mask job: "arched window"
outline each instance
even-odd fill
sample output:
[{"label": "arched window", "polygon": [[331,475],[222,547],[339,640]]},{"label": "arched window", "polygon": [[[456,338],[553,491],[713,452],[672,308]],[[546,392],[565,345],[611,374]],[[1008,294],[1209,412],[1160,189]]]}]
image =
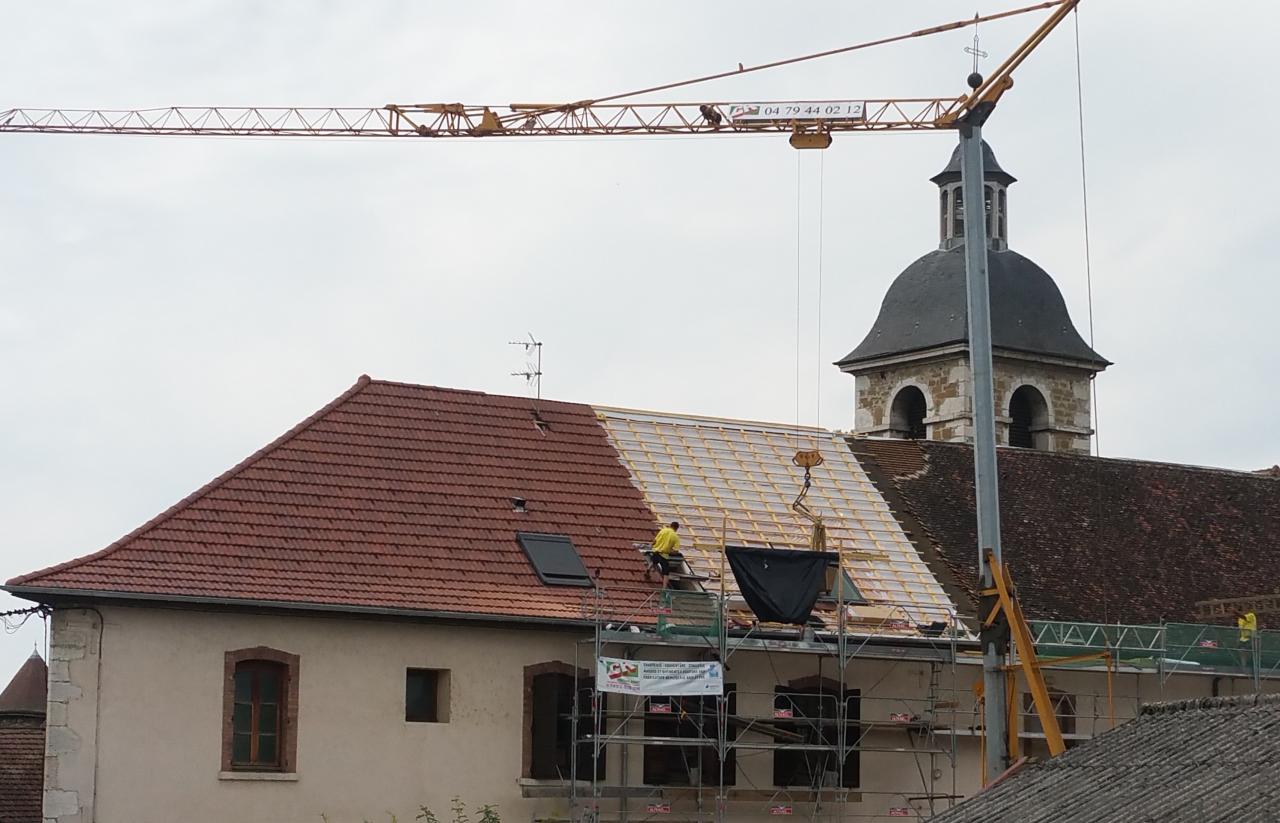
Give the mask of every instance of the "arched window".
[{"label": "arched window", "polygon": [[1009,445],[1024,448],[1048,448],[1046,429],[1048,425],[1048,410],[1046,401],[1040,391],[1028,384],[1018,388],[1011,397],[1009,408],[1010,425],[1009,438]]},{"label": "arched window", "polygon": [[964,234],[964,228],[963,224],[964,216],[964,200],[962,188],[958,186],[954,188],[953,196],[954,204],[952,211],[952,236],[956,238],[963,238]]},{"label": "arched window", "polygon": [[941,189],[940,202],[941,206],[940,229],[940,240],[945,242],[948,238],[948,228],[949,216],[948,212],[949,200],[949,190],[945,189]]},{"label": "arched window", "polygon": [[995,188],[989,185],[984,187],[984,206],[986,225],[986,230],[988,238],[992,238],[997,236],[996,230],[994,206],[995,194]]},{"label": "arched window", "polygon": [[899,390],[893,401],[890,412],[890,424],[891,436],[902,439],[927,439],[927,433],[924,421],[927,415],[927,401],[922,391],[916,386],[907,386]]}]

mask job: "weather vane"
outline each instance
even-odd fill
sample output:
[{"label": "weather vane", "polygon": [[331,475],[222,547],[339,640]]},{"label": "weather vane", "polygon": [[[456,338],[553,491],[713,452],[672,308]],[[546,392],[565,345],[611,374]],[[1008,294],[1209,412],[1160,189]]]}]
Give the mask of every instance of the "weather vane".
[{"label": "weather vane", "polygon": [[964,48],[965,52],[973,56],[973,71],[976,75],[978,71],[978,63],[979,59],[988,57],[988,53],[979,48],[978,22],[979,16],[976,12],[975,15],[973,44]]}]

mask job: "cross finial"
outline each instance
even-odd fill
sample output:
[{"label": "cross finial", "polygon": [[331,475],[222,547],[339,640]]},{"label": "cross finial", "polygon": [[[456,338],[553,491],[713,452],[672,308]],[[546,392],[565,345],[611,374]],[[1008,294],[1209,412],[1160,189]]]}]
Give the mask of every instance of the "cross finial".
[{"label": "cross finial", "polygon": [[975,12],[974,25],[974,32],[973,45],[965,47],[964,51],[973,56],[973,72],[978,73],[978,63],[979,59],[988,57],[987,53],[979,48],[978,21],[979,15]]}]

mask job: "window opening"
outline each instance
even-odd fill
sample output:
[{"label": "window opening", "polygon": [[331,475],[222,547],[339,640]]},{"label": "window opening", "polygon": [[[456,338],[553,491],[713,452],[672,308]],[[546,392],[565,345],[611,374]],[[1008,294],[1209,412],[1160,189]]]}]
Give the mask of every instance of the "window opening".
[{"label": "window opening", "polygon": [[[847,571],[842,569],[840,572],[843,577],[842,588],[839,593],[845,604],[863,604],[867,602],[850,577]],[[819,595],[818,602],[829,603],[837,603],[836,568],[828,568],[826,584],[827,590]]]},{"label": "window opening", "polygon": [[[720,761],[715,746],[717,735],[716,696],[647,697],[644,731],[645,737],[659,737],[697,739],[700,745],[648,745],[644,747],[643,779],[645,784],[659,786],[720,786]],[[736,752],[731,749],[724,759],[724,786],[736,785]],[[727,714],[736,714],[736,686],[726,683]]]},{"label": "window opening", "polygon": [[994,219],[993,202],[995,198],[994,193],[994,187],[990,186],[984,186],[984,208],[987,236],[991,238],[996,236]]},{"label": "window opening", "polygon": [[[1034,696],[1025,692],[1022,696],[1022,712],[1023,724],[1020,735],[1032,737],[1023,746],[1025,754],[1046,759],[1050,757],[1047,743],[1043,738],[1044,730],[1034,703]],[[1075,698],[1071,695],[1053,688],[1048,688],[1050,703],[1058,720],[1060,731],[1064,736],[1073,735],[1077,732],[1077,710]],[[1079,741],[1072,739],[1064,741],[1069,749]]]},{"label": "window opening", "polygon": [[775,690],[774,707],[775,716],[789,719],[776,724],[780,730],[790,733],[798,746],[831,748],[785,748],[774,751],[773,783],[780,787],[833,788],[857,788],[860,778],[859,753],[856,749],[860,716],[860,694],[858,690],[845,690],[843,697],[846,715],[845,740],[848,751],[843,765],[838,762],[838,690],[833,688],[777,686]]},{"label": "window opening", "polygon": [[1022,448],[1044,448],[1048,446],[1046,433],[1042,431],[1048,424],[1048,409],[1042,394],[1034,387],[1025,385],[1018,388],[1011,397],[1009,409],[1010,424],[1009,435],[1009,445]]},{"label": "window opening", "polygon": [[574,545],[569,537],[564,535],[527,533],[519,532],[517,536],[518,541],[524,551],[540,580],[547,585],[577,586],[588,587],[592,585],[591,579]]},{"label": "window opening", "polygon": [[237,663],[234,671],[231,762],[234,768],[271,770],[282,768],[281,743],[287,669],[283,664],[269,661],[251,660]]},{"label": "window opening", "polygon": [[448,722],[448,670],[410,668],[406,670],[405,707],[405,722],[430,723]]},{"label": "window opening", "polygon": [[[532,758],[529,776],[535,779],[569,779],[572,771],[573,744],[572,721],[575,708],[574,676],[559,672],[549,672],[536,675],[532,678],[532,709],[531,724]],[[593,689],[593,680],[582,680],[577,695],[577,708],[580,737],[589,732],[592,716],[590,709]],[[577,759],[579,779],[588,779],[594,746],[590,740],[578,743]],[[603,780],[605,776],[605,747],[601,747],[600,755],[595,764],[596,780]]]},{"label": "window opening", "polygon": [[998,228],[997,235],[1000,240],[1007,243],[1007,212],[1006,191],[1002,187],[998,192]]},{"label": "window opening", "polygon": [[923,393],[917,386],[906,386],[899,391],[895,397],[890,410],[890,435],[902,439],[927,439],[927,429],[924,421],[927,414],[927,402]]},{"label": "window opening", "polygon": [[[1074,696],[1054,688],[1048,688],[1050,703],[1057,718],[1061,733],[1066,734],[1076,734],[1076,724],[1077,712]],[[1043,734],[1044,730],[1038,713],[1035,707],[1033,694],[1023,693],[1024,734]]]},{"label": "window opening", "polygon": [[940,219],[940,226],[941,238],[945,241],[948,237],[948,226],[949,216],[948,212],[949,198],[949,190],[942,189],[940,199],[940,208],[941,212]]},{"label": "window opening", "polygon": [[964,235],[964,204],[963,189],[960,187],[956,187],[953,194],[954,202],[952,221],[952,237],[963,239]]}]

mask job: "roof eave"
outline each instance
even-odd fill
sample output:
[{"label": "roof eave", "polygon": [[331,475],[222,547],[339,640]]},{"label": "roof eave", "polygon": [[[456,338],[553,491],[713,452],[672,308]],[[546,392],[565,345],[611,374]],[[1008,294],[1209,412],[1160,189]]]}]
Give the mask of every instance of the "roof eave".
[{"label": "roof eave", "polygon": [[[887,353],[857,357],[852,353],[834,364],[846,373],[869,370],[924,359],[948,356],[968,351],[967,340],[954,340],[918,348]],[[999,346],[994,346],[992,355],[1010,358],[1031,360],[1076,368],[1100,373],[1113,363],[1098,355],[1096,359],[1078,358]]]},{"label": "roof eave", "polygon": [[263,600],[247,598],[229,598],[116,591],[73,589],[11,585],[4,585],[0,589],[18,597],[54,607],[65,606],[72,602],[89,602],[186,606],[209,606],[233,609],[245,609],[410,618],[418,619],[486,623],[516,623],[534,626],[559,627],[580,627],[592,625],[590,620],[539,616],[366,606],[361,605]]}]

